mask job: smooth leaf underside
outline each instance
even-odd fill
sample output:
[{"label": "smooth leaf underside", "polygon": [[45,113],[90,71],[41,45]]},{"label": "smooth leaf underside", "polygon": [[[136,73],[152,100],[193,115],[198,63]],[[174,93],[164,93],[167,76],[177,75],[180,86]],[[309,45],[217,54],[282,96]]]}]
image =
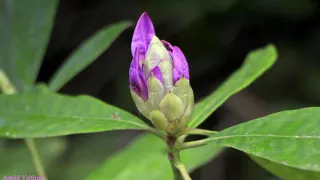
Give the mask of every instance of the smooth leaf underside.
[{"label": "smooth leaf underside", "polygon": [[234,126],[224,130],[209,138],[215,144],[234,148],[259,157],[287,166],[304,170],[315,171],[320,172],[320,107],[313,107],[311,108],[306,108],[297,110],[285,111],[277,113],[264,117]]},{"label": "smooth leaf underside", "polygon": [[144,129],[148,127],[143,121],[131,114],[120,109],[104,103],[101,101],[88,96],[80,96],[72,97],[51,93],[45,94],[28,94],[6,95],[0,95],[0,136],[12,138],[45,137],[84,133],[97,132],[110,130],[133,129]]},{"label": "smooth leaf underside", "polygon": [[77,74],[90,64],[100,55],[107,49],[108,49],[115,39],[127,28],[132,24],[129,22],[126,21],[122,22],[116,23],[100,30],[95,34],[87,40],[67,58],[65,62],[62,66],[53,76],[49,83],[49,88],[53,91],[57,91]]},{"label": "smooth leaf underside", "polygon": [[285,180],[319,180],[320,178],[320,172],[304,170],[290,167],[280,164],[270,161],[266,159],[251,155],[250,154],[251,159],[255,160],[254,161],[265,169],[276,175],[281,178]]},{"label": "smooth leaf underside", "polygon": [[236,93],[245,88],[249,85],[260,76],[273,65],[277,57],[277,53],[276,48],[272,45],[267,45],[266,47],[255,50],[250,52],[247,56],[243,65],[234,73],[216,90],[207,97],[201,101],[196,104],[191,118],[188,124],[190,128],[191,127],[197,127],[231,96]]},{"label": "smooth leaf underside", "polygon": [[49,40],[54,19],[54,17],[58,0],[30,0],[26,1],[22,0],[1,0],[0,5],[0,68],[4,70],[19,91],[24,91],[31,88],[37,76],[39,68]]}]

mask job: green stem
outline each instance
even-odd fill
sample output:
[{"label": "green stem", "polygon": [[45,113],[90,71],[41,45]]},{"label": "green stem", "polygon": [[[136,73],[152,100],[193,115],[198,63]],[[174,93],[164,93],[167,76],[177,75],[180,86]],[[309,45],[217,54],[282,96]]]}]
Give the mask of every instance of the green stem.
[{"label": "green stem", "polygon": [[40,159],[39,154],[36,147],[34,139],[28,138],[24,140],[26,141],[25,142],[28,148],[31,153],[33,161],[33,163],[39,175],[45,177],[43,178],[47,179],[47,176],[46,175]]},{"label": "green stem", "polygon": [[179,168],[178,170],[174,164],[174,162],[170,160],[170,164],[173,172],[174,178],[174,180],[183,180],[179,171]]},{"label": "green stem", "polygon": [[192,135],[201,135],[210,136],[215,134],[219,132],[215,131],[212,131],[203,129],[193,128],[189,128],[185,133],[185,134]]},{"label": "green stem", "polygon": [[[44,169],[39,156],[35,143],[34,139],[28,138],[24,140],[31,154],[33,159],[33,163],[39,175],[44,177],[44,179],[47,179]],[[17,93],[17,91],[13,84],[10,81],[8,77],[2,69],[0,69],[0,88],[3,93],[8,95]]]},{"label": "green stem", "polygon": [[212,141],[212,139],[204,139],[195,141],[187,142],[186,142],[179,146],[179,150],[181,150],[191,148],[200,147],[205,145]]},{"label": "green stem", "polygon": [[191,180],[191,179],[186,169],[182,163],[181,164],[180,155],[180,151],[176,146],[179,142],[177,141],[177,137],[169,135],[166,136],[166,141],[168,148],[168,158],[170,162],[174,176],[174,179],[177,180]]},{"label": "green stem", "polygon": [[176,168],[178,168],[184,180],[191,180],[190,176],[189,176],[188,172],[183,164],[178,164],[180,165],[176,165]]}]

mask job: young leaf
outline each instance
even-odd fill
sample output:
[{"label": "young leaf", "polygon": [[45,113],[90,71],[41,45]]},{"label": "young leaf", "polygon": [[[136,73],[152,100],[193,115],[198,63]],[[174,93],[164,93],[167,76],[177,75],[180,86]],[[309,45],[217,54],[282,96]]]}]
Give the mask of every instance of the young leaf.
[{"label": "young leaf", "polygon": [[29,89],[23,93],[29,93],[38,94],[42,93],[43,94],[47,93],[51,93],[53,92],[49,91],[47,84],[42,83],[39,83],[35,84],[33,88]]},{"label": "young leaf", "polygon": [[320,178],[320,172],[304,170],[299,169],[290,167],[280,164],[270,161],[266,159],[251,155],[250,154],[251,159],[252,159],[261,166],[265,169],[276,175],[281,178],[285,180],[319,180]]},{"label": "young leaf", "polygon": [[276,60],[277,56],[277,52],[275,46],[271,45],[267,46],[250,52],[247,56],[244,63],[241,68],[234,73],[215,91],[203,100],[196,104],[191,118],[188,124],[190,128],[191,127],[196,127],[200,124],[232,95],[247,87],[249,85],[256,79],[260,76],[273,65]]},{"label": "young leaf", "polygon": [[[159,138],[149,134],[146,134],[141,136],[136,139],[127,147],[123,150],[114,154],[109,158],[98,168],[89,175],[87,179],[103,180],[107,177],[111,180],[115,179],[128,180],[142,180],[140,179],[156,180],[160,179],[171,180],[173,179],[173,175],[167,155],[167,148],[164,142]],[[218,153],[220,148],[213,144],[193,149],[185,150],[181,152],[181,159],[184,163],[187,169],[191,171],[200,166],[206,163],[213,156]]]},{"label": "young leaf", "polygon": [[231,147],[250,154],[267,159],[273,162],[303,170],[316,171],[320,172],[320,123],[319,119],[320,115],[320,107],[313,107],[311,108],[306,108],[297,110],[285,111],[277,113],[228,128],[207,139],[209,141],[218,145],[223,146]]},{"label": "young leaf", "polygon": [[120,34],[122,32],[132,24],[126,21],[116,23],[109,26],[100,30],[94,35],[87,40],[67,58],[62,66],[54,75],[51,79],[49,83],[49,89],[53,91],[57,91],[77,74],[85,68],[107,49],[108,49],[113,42]]},{"label": "young leaf", "polygon": [[66,135],[72,134],[97,132],[110,130],[133,129],[145,129],[149,127],[141,120],[127,112],[118,108],[111,106],[91,97],[83,96],[72,97],[50,93],[28,94],[6,95],[0,95],[0,136],[3,136],[11,138],[19,138],[42,137]]},{"label": "young leaf", "polygon": [[57,3],[58,5],[58,0],[30,0],[26,1],[22,0],[4,0],[0,2],[0,66],[8,75],[13,84],[16,86],[19,91],[23,91],[29,89],[33,84],[37,76],[39,68],[47,46],[50,36],[55,14]]}]

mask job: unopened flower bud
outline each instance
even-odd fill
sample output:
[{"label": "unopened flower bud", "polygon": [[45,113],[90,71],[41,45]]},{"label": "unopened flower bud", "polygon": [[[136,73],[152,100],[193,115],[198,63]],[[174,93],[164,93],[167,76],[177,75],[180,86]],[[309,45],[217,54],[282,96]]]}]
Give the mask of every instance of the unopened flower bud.
[{"label": "unopened flower bud", "polygon": [[191,115],[193,108],[194,98],[192,88],[190,87],[189,76],[189,68],[185,57],[181,50],[177,46],[173,46],[169,43],[165,41],[160,41],[155,34],[153,25],[147,13],[143,13],[140,18],[136,26],[133,37],[131,48],[133,59],[130,66],[130,70],[129,74],[131,94],[136,105],[140,112],[155,125],[158,129],[163,130],[170,134],[177,135],[182,134]]}]

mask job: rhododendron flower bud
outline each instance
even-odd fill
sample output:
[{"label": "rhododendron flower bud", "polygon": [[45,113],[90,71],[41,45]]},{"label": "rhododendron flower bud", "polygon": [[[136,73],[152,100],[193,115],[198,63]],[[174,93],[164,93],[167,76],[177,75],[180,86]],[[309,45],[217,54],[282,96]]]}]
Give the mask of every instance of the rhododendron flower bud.
[{"label": "rhododendron flower bud", "polygon": [[186,124],[190,117],[193,109],[194,98],[192,89],[189,82],[189,71],[188,64],[184,55],[180,48],[172,45],[168,42],[159,40],[155,33],[153,24],[147,13],[143,13],[139,19],[135,28],[132,40],[131,49],[133,58],[130,67],[129,73],[131,94],[136,105],[140,112],[148,119],[159,129],[163,130],[170,134],[177,135],[183,133],[186,127]]}]

